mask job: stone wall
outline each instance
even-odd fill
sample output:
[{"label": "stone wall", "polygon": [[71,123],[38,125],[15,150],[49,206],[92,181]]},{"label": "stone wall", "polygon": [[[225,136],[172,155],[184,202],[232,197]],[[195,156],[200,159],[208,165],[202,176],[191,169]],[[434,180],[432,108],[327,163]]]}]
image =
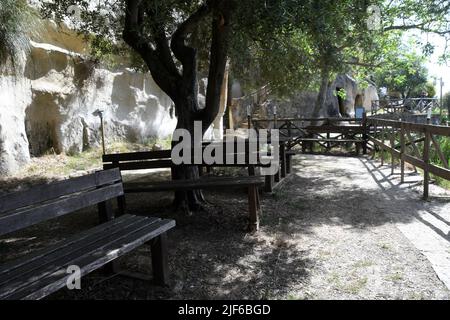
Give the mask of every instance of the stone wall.
[{"label": "stone wall", "polygon": [[47,152],[66,153],[77,153],[100,143],[99,118],[92,114],[96,109],[104,110],[106,143],[119,139],[135,142],[142,142],[151,137],[166,138],[172,133],[176,125],[172,101],[155,83],[150,74],[139,73],[125,68],[118,70],[109,70],[100,66],[85,58],[86,47],[81,39],[68,30],[61,30],[48,21],[41,38],[34,38],[31,44],[31,51],[24,58],[22,63],[14,68],[10,65],[4,65],[0,71],[0,174],[11,174],[28,162],[31,156],[39,156]]}]

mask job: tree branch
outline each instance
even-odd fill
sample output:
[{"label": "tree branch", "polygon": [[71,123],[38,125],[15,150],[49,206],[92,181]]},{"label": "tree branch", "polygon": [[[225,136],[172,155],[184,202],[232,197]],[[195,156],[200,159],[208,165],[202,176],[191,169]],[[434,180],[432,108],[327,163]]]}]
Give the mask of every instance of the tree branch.
[{"label": "tree branch", "polygon": [[210,53],[210,60],[208,82],[206,97],[206,107],[202,110],[203,130],[206,131],[215,118],[216,118],[220,108],[221,91],[223,83],[228,56],[228,43],[231,26],[231,18],[233,7],[233,1],[227,0],[218,0],[215,4],[212,25],[212,37]]},{"label": "tree branch", "polygon": [[141,56],[148,66],[153,78],[160,88],[173,99],[176,95],[176,84],[179,74],[174,74],[167,69],[165,63],[160,59],[160,55],[153,48],[142,34],[142,25],[143,15],[142,0],[126,0],[126,10],[125,23],[123,33],[123,40],[129,45]]},{"label": "tree branch", "polygon": [[[198,24],[201,21],[211,12],[211,7],[210,2],[212,1],[208,1],[201,5],[198,10],[194,13],[178,27],[176,31],[172,34],[171,48],[175,56],[183,65],[183,69],[187,68],[188,69],[193,67],[194,62],[196,54],[195,49],[192,48],[186,45],[185,41],[188,34],[192,33],[194,29]],[[189,74],[191,70],[183,70],[183,72],[187,71]]]}]

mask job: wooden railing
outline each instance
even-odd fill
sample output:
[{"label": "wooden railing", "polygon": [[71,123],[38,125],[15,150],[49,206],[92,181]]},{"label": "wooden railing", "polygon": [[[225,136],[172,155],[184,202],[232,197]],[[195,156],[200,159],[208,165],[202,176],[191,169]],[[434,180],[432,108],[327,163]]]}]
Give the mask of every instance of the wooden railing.
[{"label": "wooden railing", "polygon": [[406,112],[417,113],[427,113],[428,109],[441,109],[439,100],[434,98],[408,98],[406,99],[395,99],[373,100],[372,103],[372,115],[376,114],[376,113],[381,111],[386,113],[393,114]]},{"label": "wooden railing", "polygon": [[[426,200],[429,196],[429,191],[430,173],[443,179],[450,180],[449,160],[442,150],[437,137],[450,137],[450,127],[445,126],[427,125],[380,119],[368,118],[367,121],[368,141],[372,143],[379,148],[382,153],[387,152],[391,155],[391,161],[392,173],[394,173],[395,163],[395,159],[399,159],[401,164],[401,182],[404,183],[405,173],[405,164],[408,163],[415,167],[422,169],[424,173],[424,179],[423,196]],[[433,153],[440,161],[441,166],[431,162]],[[382,162],[384,162],[384,158],[382,154]]]},{"label": "wooden railing", "polygon": [[314,143],[320,145],[328,152],[333,148],[347,144],[354,145],[358,154],[361,146],[364,154],[367,152],[365,125],[366,114],[364,113],[362,118],[277,118],[275,115],[273,119],[248,119],[250,126],[256,129],[278,129],[281,137],[287,139],[287,147],[289,151],[298,145],[302,147],[304,153],[307,147],[312,151]]}]

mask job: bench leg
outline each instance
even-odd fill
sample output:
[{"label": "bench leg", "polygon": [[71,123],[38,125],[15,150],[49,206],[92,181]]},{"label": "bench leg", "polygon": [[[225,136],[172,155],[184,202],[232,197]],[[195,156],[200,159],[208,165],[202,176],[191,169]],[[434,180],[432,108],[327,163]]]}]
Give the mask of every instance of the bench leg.
[{"label": "bench leg", "polygon": [[285,178],[287,174],[286,161],[286,150],[285,143],[281,143],[280,146],[280,151],[281,169],[281,177],[284,178]]},{"label": "bench leg", "polygon": [[276,182],[280,182],[281,178],[281,171],[278,171],[274,176],[274,181]]},{"label": "bench leg", "polygon": [[254,176],[256,175],[255,166],[251,165],[249,166],[248,167],[248,172],[249,176]]},{"label": "bench leg", "polygon": [[272,175],[266,175],[265,178],[265,192],[273,193],[274,176]]},{"label": "bench leg", "polygon": [[250,186],[248,189],[249,212],[249,222],[248,231],[251,232],[255,232],[259,230],[259,214],[260,208],[259,199],[258,188],[254,186]]},{"label": "bench leg", "polygon": [[166,285],[168,282],[168,260],[167,239],[167,235],[168,234],[164,233],[159,236],[151,241],[151,245],[152,263],[153,270],[154,282],[159,285]]},{"label": "bench leg", "polygon": [[287,155],[286,158],[286,173],[289,174],[292,172],[292,155]]}]

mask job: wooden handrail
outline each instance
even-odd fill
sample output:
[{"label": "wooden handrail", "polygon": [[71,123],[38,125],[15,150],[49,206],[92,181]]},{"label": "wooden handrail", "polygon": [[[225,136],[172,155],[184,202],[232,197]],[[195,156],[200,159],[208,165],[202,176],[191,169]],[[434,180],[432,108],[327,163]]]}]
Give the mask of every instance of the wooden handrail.
[{"label": "wooden handrail", "polygon": [[[421,168],[424,172],[424,177],[423,198],[428,200],[429,194],[429,189],[430,173],[443,179],[450,180],[450,172],[448,162],[441,150],[434,135],[450,137],[450,127],[427,124],[421,124],[392,120],[369,118],[367,119],[368,137],[369,141],[380,147],[382,152],[386,151],[390,153],[392,158],[400,159],[401,163],[401,182],[404,183],[405,169],[405,163],[408,163],[416,167]],[[432,144],[444,166],[444,168],[438,166],[431,163],[430,154]],[[400,134],[400,151],[396,149],[394,143],[396,134]],[[413,140],[411,133],[419,133],[424,135],[424,139]],[[424,145],[422,155],[416,145],[417,141],[423,141]],[[406,146],[409,145],[413,146],[414,156],[407,154]],[[378,132],[379,127],[383,128],[381,132],[383,136],[381,140],[374,137]],[[389,140],[391,145],[387,145],[385,140]],[[392,161],[392,172],[394,169],[394,161]],[[374,131],[370,130],[371,127],[375,127]]]}]

